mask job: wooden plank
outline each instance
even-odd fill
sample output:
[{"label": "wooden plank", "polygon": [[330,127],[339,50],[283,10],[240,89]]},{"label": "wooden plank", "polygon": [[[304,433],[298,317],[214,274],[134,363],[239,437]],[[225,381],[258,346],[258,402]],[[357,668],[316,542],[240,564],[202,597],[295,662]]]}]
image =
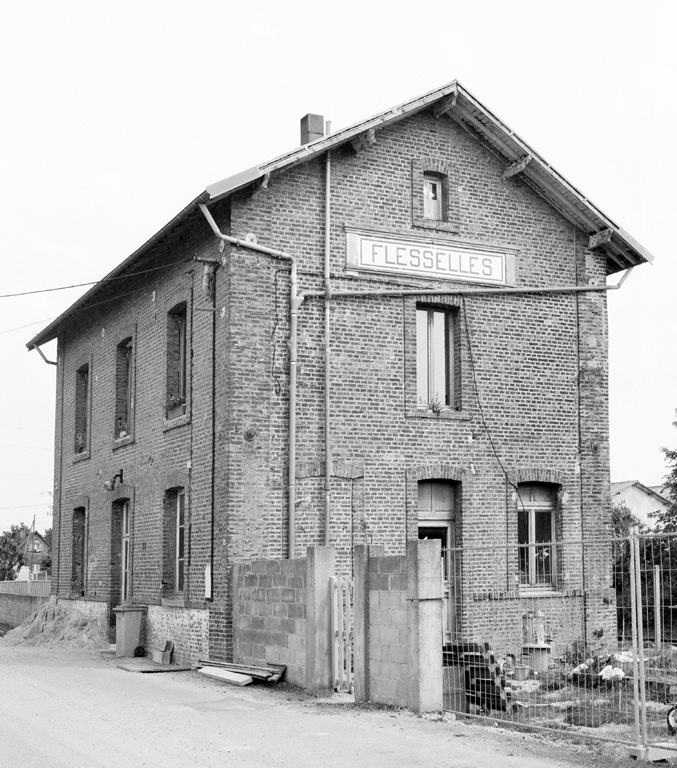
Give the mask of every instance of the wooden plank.
[{"label": "wooden plank", "polygon": [[218,667],[203,667],[197,671],[204,676],[237,686],[245,686],[254,682],[251,676],[242,674]]},{"label": "wooden plank", "polygon": [[438,118],[450,111],[456,104],[458,93],[459,92],[456,91],[434,104],[433,113],[436,118]]},{"label": "wooden plank", "polygon": [[354,151],[357,153],[367,149],[376,142],[375,131],[372,127],[366,131],[360,134],[354,139],[351,141],[351,145]]},{"label": "wooden plank", "polygon": [[513,163],[504,171],[503,175],[503,179],[505,180],[523,171],[532,159],[531,155],[525,155],[524,157],[517,161]]},{"label": "wooden plank", "polygon": [[613,229],[608,228],[598,232],[594,234],[589,237],[588,246],[589,249],[597,248],[611,240],[613,233]]}]

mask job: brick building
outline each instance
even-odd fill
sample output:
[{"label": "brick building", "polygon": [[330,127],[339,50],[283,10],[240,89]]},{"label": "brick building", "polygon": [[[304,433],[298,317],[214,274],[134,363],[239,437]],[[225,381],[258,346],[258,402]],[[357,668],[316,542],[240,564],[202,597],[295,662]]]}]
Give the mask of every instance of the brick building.
[{"label": "brick building", "polygon": [[[608,532],[609,497],[606,278],[652,257],[459,84],[455,82],[327,137],[321,116],[303,118],[301,148],[209,187],[154,236],[27,344],[30,349],[58,337],[53,592],[99,614],[123,602],[148,605],[146,646],[172,636],[179,658],[227,658],[232,652],[231,576],[233,563],[259,558],[300,557],[310,544],[335,543],[340,570],[350,573],[354,544],[383,544],[386,554],[401,555],[408,537],[427,536],[465,554],[452,568],[467,595],[495,594],[501,601],[477,599],[464,615],[448,611],[449,636],[475,638],[500,623],[520,633],[518,593],[544,596],[552,623],[581,626],[585,635],[608,619],[605,568],[584,560],[580,547],[556,549],[562,543],[601,540]],[[486,566],[500,564],[498,581]]]}]

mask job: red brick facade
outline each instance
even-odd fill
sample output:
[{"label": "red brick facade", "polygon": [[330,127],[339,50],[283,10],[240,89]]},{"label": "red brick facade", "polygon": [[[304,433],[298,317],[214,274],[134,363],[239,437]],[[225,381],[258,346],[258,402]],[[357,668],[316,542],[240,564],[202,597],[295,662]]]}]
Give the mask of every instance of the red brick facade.
[{"label": "red brick facade", "polygon": [[[562,540],[590,539],[608,532],[609,479],[606,293],[557,293],[427,297],[424,290],[474,286],[440,279],[356,271],[346,263],[346,239],[348,231],[495,247],[515,255],[514,287],[543,289],[603,283],[608,269],[603,252],[587,250],[588,238],[518,176],[504,179],[505,159],[446,115],[437,117],[430,108],[383,126],[358,153],[347,143],[331,150],[330,233],[332,290],[421,289],[421,296],[337,298],[330,300],[332,468],[330,540],[336,544],[338,569],[350,573],[354,544],[383,544],[386,555],[403,555],[407,538],[416,537],[419,480],[445,479],[456,487],[458,538],[462,546],[517,544],[517,499],[512,482],[547,482],[558,488],[557,531]],[[231,577],[234,562],[286,557],[289,399],[289,264],[249,250],[227,246],[224,253],[200,210],[193,210],[143,253],[132,270],[143,274],[114,281],[59,327],[54,585],[59,596],[116,605],[119,592],[119,525],[113,512],[123,499],[131,499],[131,601],[165,609],[169,617],[188,610],[201,631],[183,630],[177,657],[229,657],[232,652]],[[297,257],[300,291],[324,290],[325,153],[271,174],[265,185],[250,185],[209,206],[221,232],[240,238],[254,232],[259,243]],[[308,297],[299,309],[296,556],[324,539],[324,298]],[[450,307],[457,327],[455,407],[436,412],[416,406],[416,307]],[[426,170],[445,175],[448,218],[438,226],[423,219],[418,179]],[[168,403],[169,369],[177,370],[176,324],[171,314],[186,306],[186,407]],[[85,596],[74,595],[73,571],[74,509],[87,509]],[[184,589],[175,589],[176,523],[170,511],[179,491],[185,492]],[[89,383],[86,447],[73,452],[85,407],[75,394],[86,363]],[[102,485],[123,469],[125,482],[111,493]],[[118,382],[131,375],[132,402],[127,406]],[[577,587],[585,589],[584,562],[572,563]],[[131,338],[129,372],[122,364],[120,343]],[[121,438],[115,420],[122,412],[130,425]],[[481,570],[472,570],[468,581],[483,590]],[[561,597],[562,611],[570,617],[573,603]],[[217,260],[217,269],[193,260]]]}]

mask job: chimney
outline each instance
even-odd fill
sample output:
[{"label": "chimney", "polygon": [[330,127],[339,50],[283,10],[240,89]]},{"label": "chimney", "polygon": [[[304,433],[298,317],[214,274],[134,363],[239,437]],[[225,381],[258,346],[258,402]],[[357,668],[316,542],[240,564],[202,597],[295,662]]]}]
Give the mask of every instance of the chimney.
[{"label": "chimney", "polygon": [[308,114],[300,120],[301,140],[301,145],[304,145],[323,137],[324,135],[324,116],[315,114]]}]

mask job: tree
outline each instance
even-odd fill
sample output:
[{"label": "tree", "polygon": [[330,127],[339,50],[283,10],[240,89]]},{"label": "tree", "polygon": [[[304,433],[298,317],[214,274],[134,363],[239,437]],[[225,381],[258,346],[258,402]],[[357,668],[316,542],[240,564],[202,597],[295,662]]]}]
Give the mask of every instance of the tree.
[{"label": "tree", "polygon": [[25,546],[27,537],[30,535],[30,531],[24,524],[11,526],[10,530],[5,532],[0,535],[0,581],[11,581],[15,580],[19,568],[25,564]]},{"label": "tree", "polygon": [[[649,514],[656,522],[654,527],[657,532],[666,533],[677,533],[677,449],[671,449],[663,447],[662,451],[665,457],[668,471],[664,478],[665,483],[663,493],[670,501],[670,505],[667,510],[658,511]],[[672,426],[677,427],[677,421],[674,421]]]},{"label": "tree", "polygon": [[51,555],[52,541],[52,527],[45,530],[43,538],[49,547],[50,548],[50,552],[42,557],[40,561],[40,567],[41,571],[45,571],[49,577],[51,575],[52,559]]}]

